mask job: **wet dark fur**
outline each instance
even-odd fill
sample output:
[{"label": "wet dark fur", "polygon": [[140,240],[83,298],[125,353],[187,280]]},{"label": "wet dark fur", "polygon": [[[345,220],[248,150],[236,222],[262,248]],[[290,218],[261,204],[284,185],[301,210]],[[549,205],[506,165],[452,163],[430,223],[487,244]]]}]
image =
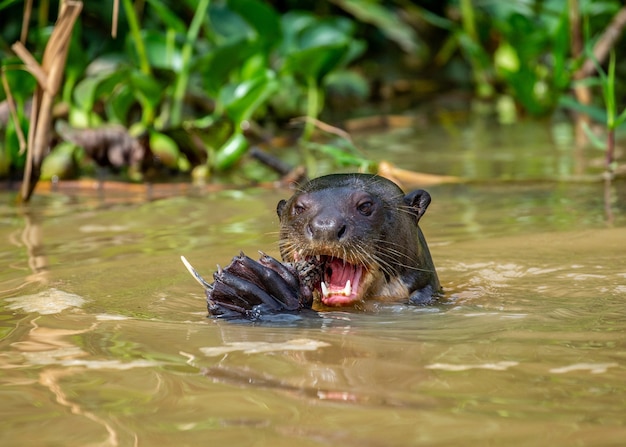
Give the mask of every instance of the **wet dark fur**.
[{"label": "wet dark fur", "polygon": [[426,191],[418,190],[405,195],[396,184],[382,177],[365,174],[337,174],[317,178],[306,184],[288,200],[279,201],[277,210],[280,221],[280,250],[284,261],[293,262],[296,258],[322,254],[344,259],[352,263],[365,265],[372,274],[371,282],[361,299],[376,298],[400,299],[409,297],[412,303],[427,303],[436,297],[440,290],[439,280],[426,242],[418,223],[430,202],[430,196]]},{"label": "wet dark fur", "polygon": [[[256,261],[242,254],[233,258],[230,264],[214,273],[212,284],[205,281],[184,257],[180,258],[194,278],[206,289],[208,314],[219,318],[258,320],[274,315],[299,313],[318,306],[320,298],[324,302],[322,285],[336,287],[336,283],[351,277],[356,285],[348,295],[335,291],[325,297],[332,306],[350,305],[370,299],[428,304],[436,298],[440,291],[440,284],[426,242],[418,224],[430,202],[430,195],[422,189],[406,194],[394,183],[381,177],[364,174],[340,174],[317,178],[305,184],[288,200],[281,200],[276,208],[280,219],[280,247],[283,263],[263,253],[260,260]],[[352,276],[343,276],[346,272],[351,272]],[[340,301],[348,296],[349,302]]]}]

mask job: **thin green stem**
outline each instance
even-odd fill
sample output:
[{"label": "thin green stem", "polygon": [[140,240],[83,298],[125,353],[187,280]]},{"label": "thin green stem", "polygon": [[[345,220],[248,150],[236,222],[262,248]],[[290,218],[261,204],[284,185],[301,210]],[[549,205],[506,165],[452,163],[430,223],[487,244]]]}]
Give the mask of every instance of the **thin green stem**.
[{"label": "thin green stem", "polygon": [[302,138],[306,141],[310,140],[314,130],[314,120],[310,118],[317,118],[319,111],[319,89],[315,78],[310,75],[307,79],[307,118]]},{"label": "thin green stem", "polygon": [[606,100],[607,118],[607,127],[609,131],[614,130],[615,126],[616,105],[615,98],[615,52],[611,50],[608,69],[608,73],[606,81],[606,95],[605,102]]},{"label": "thin green stem", "polygon": [[[48,24],[49,18],[50,0],[41,0],[38,10],[38,21],[39,29],[44,29]],[[61,6],[59,4],[59,9]]]},{"label": "thin green stem", "polygon": [[[475,50],[466,50],[473,73],[476,85],[478,96],[484,98],[493,96],[493,89],[487,77],[485,65],[479,55],[475,54]],[[476,25],[475,10],[471,0],[460,0],[460,8],[463,31],[477,49],[481,48],[480,40],[478,34]]]},{"label": "thin green stem", "polygon": [[131,0],[123,0],[124,7],[129,24],[131,35],[135,45],[139,59],[140,69],[145,75],[151,75],[151,68],[144,43],[140,31],[139,22],[132,3]]},{"label": "thin green stem", "polygon": [[476,30],[474,9],[471,0],[460,0],[460,9],[462,22],[464,30],[467,34],[474,42],[478,42],[478,35]]},{"label": "thin green stem", "polygon": [[193,52],[193,45],[196,40],[203,22],[204,22],[210,2],[210,0],[200,0],[187,33],[186,39],[182,49],[182,65],[181,70],[177,76],[174,91],[171,120],[172,126],[178,126],[182,120],[182,110],[186,91],[189,80],[191,64],[191,60]]}]

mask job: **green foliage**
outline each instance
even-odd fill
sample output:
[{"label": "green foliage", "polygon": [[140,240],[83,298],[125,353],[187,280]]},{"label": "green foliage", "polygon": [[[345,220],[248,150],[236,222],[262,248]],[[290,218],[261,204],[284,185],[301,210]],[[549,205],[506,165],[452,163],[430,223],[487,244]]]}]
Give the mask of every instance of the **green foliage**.
[{"label": "green foliage", "polygon": [[[11,171],[21,171],[24,167],[26,158],[25,153],[20,146],[16,124],[12,120],[7,123],[4,135],[4,147],[2,151],[0,151],[0,174],[5,174]],[[26,135],[28,128],[28,119],[20,113],[19,120],[19,125],[24,135]]]},{"label": "green foliage", "polygon": [[188,160],[181,155],[178,145],[172,138],[165,134],[154,130],[149,132],[149,145],[152,152],[162,165],[168,168],[185,172],[190,170],[190,166]]},{"label": "green foliage", "polygon": [[495,54],[494,61],[498,78],[504,80],[508,90],[524,109],[533,115],[544,115],[553,110],[560,95],[569,86],[572,73],[569,58],[570,49],[569,28],[569,10],[565,8],[549,10],[548,5],[541,15],[530,11],[520,12],[514,9],[503,11],[502,15],[496,16],[495,26],[503,38]]},{"label": "green foliage", "polygon": [[613,131],[625,121],[626,121],[626,108],[619,113],[616,100],[615,89],[616,82],[615,71],[616,62],[615,59],[615,53],[613,50],[610,54],[610,58],[608,68],[608,73],[606,73],[598,63],[594,60],[599,76],[600,83],[602,90],[606,111],[606,123],[609,131]]},{"label": "green foliage", "polygon": [[[157,158],[170,169],[189,170],[191,160],[207,160],[201,171],[207,175],[236,167],[249,148],[247,131],[257,121],[271,129],[271,119],[282,121],[306,115],[301,142],[306,151],[331,158],[337,165],[349,164],[361,166],[367,163],[342,146],[307,144],[314,129],[314,121],[324,108],[329,90],[340,90],[359,97],[367,97],[369,84],[360,71],[348,68],[366,55],[368,43],[391,42],[400,53],[425,67],[443,69],[462,59],[479,97],[492,99],[501,94],[530,115],[544,117],[560,106],[587,111],[615,128],[626,119],[625,112],[618,113],[620,53],[611,63],[606,74],[588,85],[604,93],[605,106],[576,104],[568,95],[574,72],[581,62],[571,54],[569,0],[450,0],[442,2],[418,2],[370,0],[336,0],[315,3],[293,0],[288,11],[281,14],[272,3],[261,0],[185,0],[174,2],[167,0],[121,1],[119,35],[115,40],[108,35],[112,1],[85,2],[83,20],[74,31],[66,68],[66,79],[60,98],[69,108],[69,122],[75,127],[94,127],[113,122],[148,134]],[[0,61],[18,105],[20,126],[27,132],[28,119],[23,110],[36,84],[10,51],[10,44],[19,38],[19,22],[13,19],[22,13],[23,2],[0,0]],[[588,48],[622,4],[619,0],[579,0],[577,4],[590,29],[587,39]],[[24,166],[13,122],[0,129],[0,176]],[[39,60],[51,31],[45,16],[38,19],[40,26],[31,26],[27,47]],[[420,33],[425,25],[441,29],[439,52],[431,61],[425,38]],[[190,141],[201,141],[205,148],[190,147]],[[408,72],[408,78],[421,74]]]},{"label": "green foliage", "polygon": [[334,0],[332,1],[350,13],[361,22],[372,24],[378,28],[389,39],[393,41],[401,48],[408,53],[413,53],[420,52],[425,45],[421,40],[414,29],[406,23],[400,20],[395,12],[387,8],[380,2],[368,0]]},{"label": "green foliage", "polygon": [[43,180],[62,179],[71,178],[76,175],[78,154],[77,156],[77,147],[71,143],[61,142],[44,160],[41,169],[41,179]]},{"label": "green foliage", "polygon": [[[533,116],[544,116],[551,113],[555,108],[564,102],[572,83],[572,77],[579,64],[578,55],[572,55],[570,14],[572,6],[568,0],[514,0],[503,2],[472,0],[458,0],[450,4],[458,4],[459,17],[457,21],[424,13],[423,18],[434,25],[449,31],[448,39],[438,56],[438,63],[447,63],[452,59],[456,49],[460,49],[463,56],[470,66],[478,97],[491,98],[497,93],[510,95],[521,109]],[[597,1],[581,0],[575,3],[580,13],[590,25],[591,32],[587,37],[588,42],[604,30],[612,17],[622,5],[616,0]]]},{"label": "green foliage", "polygon": [[561,92],[568,88],[571,77],[571,71],[568,10],[566,0],[550,1],[542,3],[517,0],[506,2],[482,2],[467,0],[460,0],[461,23],[457,25],[452,22],[438,22],[438,26],[445,26],[451,30],[451,39],[446,46],[447,60],[455,46],[462,50],[472,69],[478,96],[489,98],[494,95],[498,86],[504,86],[504,93],[509,94],[531,115],[544,115],[554,109]]},{"label": "green foliage", "polygon": [[[282,27],[285,36],[281,54],[284,63],[280,70],[282,76],[293,77],[305,87],[307,92],[307,103],[306,116],[316,119],[323,104],[322,84],[327,75],[336,70],[345,66],[363,53],[365,46],[363,42],[354,38],[354,23],[350,20],[343,18],[318,19],[311,14],[302,12],[292,12],[284,15],[282,19]],[[308,141],[314,128],[310,119],[305,126],[304,139]]]},{"label": "green foliage", "polygon": [[278,89],[278,85],[275,75],[272,71],[267,70],[254,78],[247,80],[236,86],[220,91],[220,102],[224,110],[224,114],[236,125],[234,132],[228,140],[217,150],[213,165],[218,170],[224,170],[229,168],[241,158],[248,148],[247,140],[243,134],[245,124],[260,105],[266,102],[272,93]]},{"label": "green foliage", "polygon": [[[589,128],[585,123],[584,130],[590,141],[595,147],[606,151],[606,167],[608,172],[612,172],[615,168],[614,163],[615,133],[616,129],[626,121],[626,108],[619,112],[615,91],[616,85],[615,65],[616,67],[615,52],[611,51],[607,72],[602,68],[588,47],[587,51],[589,58],[593,61],[599,76],[599,77],[586,80],[588,86],[600,86],[604,102],[604,107],[602,119],[597,120],[606,123],[607,134],[607,138],[605,142],[601,141]],[[573,108],[577,108],[582,105],[574,103]]]},{"label": "green foliage", "polygon": [[374,163],[359,152],[357,148],[349,141],[342,139],[336,139],[329,143],[324,143],[308,142],[304,143],[310,151],[327,157],[340,167],[356,167],[365,172],[369,172]]},{"label": "green foliage", "polygon": [[[216,3],[201,0],[187,3],[193,7],[194,14],[189,27],[162,0],[148,0],[145,21],[150,21],[152,27],[144,30],[129,0],[122,2],[130,30],[125,39],[126,51],[115,58],[108,54],[94,60],[74,89],[71,99],[71,123],[75,126],[92,126],[102,121],[119,123],[129,127],[139,121],[151,134],[181,127],[198,134],[208,148],[208,172],[228,170],[247,152],[248,144],[244,131],[256,116],[269,108],[281,109],[279,99],[284,96],[307,98],[292,113],[317,117],[323,105],[324,82],[327,76],[343,67],[363,53],[365,44],[354,37],[355,25],[350,19],[337,17],[321,18],[307,12],[293,12],[281,16],[266,3],[259,0],[232,0]],[[213,104],[211,108],[196,109],[188,101],[195,98],[194,103]],[[279,88],[290,87],[288,92],[277,95]],[[313,129],[307,124],[306,136]]]},{"label": "green foliage", "polygon": [[18,136],[18,126],[25,137],[28,132],[28,128],[29,118],[28,113],[30,108],[29,104],[29,100],[36,85],[35,80],[27,73],[21,69],[21,66],[16,58],[11,57],[2,61],[0,69],[2,70],[8,85],[11,86],[11,93],[15,103],[18,123],[9,118],[3,129],[0,126],[0,177],[5,176],[11,172],[18,172],[23,170],[25,163],[26,155],[24,150],[21,146]]}]

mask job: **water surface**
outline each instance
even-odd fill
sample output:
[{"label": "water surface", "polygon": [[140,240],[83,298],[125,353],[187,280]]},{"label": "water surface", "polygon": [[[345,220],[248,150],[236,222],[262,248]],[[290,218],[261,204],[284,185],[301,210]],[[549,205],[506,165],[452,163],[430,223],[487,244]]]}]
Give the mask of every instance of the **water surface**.
[{"label": "water surface", "polygon": [[[421,222],[447,295],[437,306],[386,305],[371,313],[335,312],[279,326],[240,325],[207,319],[203,294],[178,260],[183,254],[206,276],[241,250],[253,256],[260,249],[277,256],[275,203],[290,192],[258,189],[177,196],[155,201],[54,193],[40,194],[27,209],[13,206],[11,193],[0,193],[0,442],[3,446],[46,445],[80,446],[155,445],[363,446],[506,445],[596,446],[623,445],[626,433],[626,208],[623,183],[613,183],[606,196],[604,183],[563,181],[554,158],[561,150],[542,127],[524,143],[546,175],[514,170],[517,155],[511,147],[498,157],[506,179],[494,171],[494,158],[448,165],[437,173],[469,176],[472,183],[429,187],[434,202]],[[370,136],[370,147],[386,140],[398,150],[394,161],[436,172],[436,152],[453,161],[455,137],[437,128],[431,136]],[[407,159],[406,145],[423,146],[417,157]],[[422,142],[437,140],[446,143],[444,149]]]}]

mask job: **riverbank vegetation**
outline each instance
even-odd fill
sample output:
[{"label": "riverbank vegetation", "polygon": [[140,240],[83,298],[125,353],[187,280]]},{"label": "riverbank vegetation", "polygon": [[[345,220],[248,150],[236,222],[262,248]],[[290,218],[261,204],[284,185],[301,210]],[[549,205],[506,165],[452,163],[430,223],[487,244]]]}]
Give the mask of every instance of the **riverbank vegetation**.
[{"label": "riverbank vegetation", "polygon": [[619,0],[516,0],[504,2],[485,0],[411,1],[333,0],[324,2],[240,0],[106,0],[95,2],[41,0],[34,7],[30,1],[0,0],[0,58],[2,66],[0,97],[0,178],[23,182],[22,197],[27,200],[38,180],[97,176],[101,170],[129,181],[251,182],[295,173],[291,167],[306,166],[323,157],[339,167],[352,166],[371,171],[377,163],[361,154],[346,131],[346,120],[360,115],[391,114],[411,110],[445,98],[504,124],[523,119],[551,119],[563,115],[575,122],[579,140],[606,150],[605,172],[612,177],[617,164],[616,133],[626,119],[626,70],[623,29],[626,24],[626,9]]}]

